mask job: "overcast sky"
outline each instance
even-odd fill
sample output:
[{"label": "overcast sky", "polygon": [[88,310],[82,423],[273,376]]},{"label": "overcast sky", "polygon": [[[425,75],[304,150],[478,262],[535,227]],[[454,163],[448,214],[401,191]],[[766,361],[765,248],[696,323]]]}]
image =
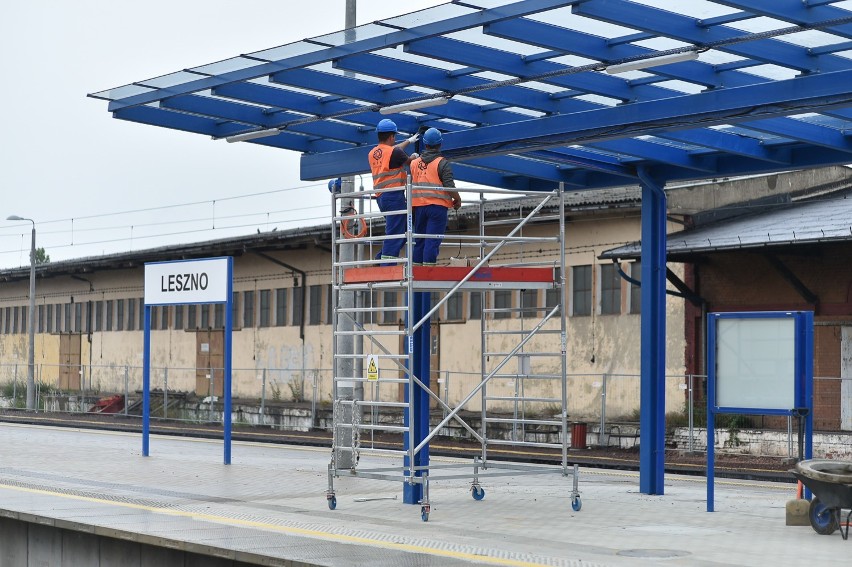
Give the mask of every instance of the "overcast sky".
[{"label": "overcast sky", "polygon": [[[30,224],[4,220],[11,214],[35,219],[39,244],[55,261],[249,233],[275,228],[291,228],[297,224],[278,221],[300,217],[302,224],[318,224],[330,215],[326,185],[299,181],[298,153],[251,144],[230,144],[203,136],[113,119],[104,101],[86,97],[90,93],[330,32],[344,29],[345,0],[230,0],[148,0],[140,3],[115,0],[6,0],[0,3],[0,69],[3,79],[0,101],[4,119],[0,156],[0,269],[29,264]],[[357,21],[358,25],[440,4],[443,0],[410,0],[398,3],[358,0]],[[203,204],[122,215],[113,213],[192,202]],[[249,198],[231,198],[298,187],[294,190]]]}]

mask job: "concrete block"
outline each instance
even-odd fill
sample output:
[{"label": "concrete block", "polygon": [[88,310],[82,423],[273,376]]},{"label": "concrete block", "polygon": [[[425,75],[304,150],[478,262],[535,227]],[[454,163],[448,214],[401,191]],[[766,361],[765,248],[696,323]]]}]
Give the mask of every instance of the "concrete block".
[{"label": "concrete block", "polygon": [[88,565],[97,566],[99,561],[99,544],[97,536],[87,533],[66,530],[62,530],[62,565]]},{"label": "concrete block", "polygon": [[786,503],[786,526],[810,526],[809,511],[810,502],[808,500],[800,499],[791,500]]},{"label": "concrete block", "polygon": [[141,556],[140,567],[185,567],[185,553],[180,550],[145,545],[141,548]]},{"label": "concrete block", "polygon": [[99,567],[141,567],[141,546],[137,543],[124,540],[100,538],[100,548]]},{"label": "concrete block", "polygon": [[28,565],[32,565],[42,567],[61,567],[62,563],[62,532],[50,525],[46,525],[30,523],[28,531]]},{"label": "concrete block", "polygon": [[28,561],[27,547],[28,535],[28,524],[7,518],[0,518],[0,567],[27,567]]}]

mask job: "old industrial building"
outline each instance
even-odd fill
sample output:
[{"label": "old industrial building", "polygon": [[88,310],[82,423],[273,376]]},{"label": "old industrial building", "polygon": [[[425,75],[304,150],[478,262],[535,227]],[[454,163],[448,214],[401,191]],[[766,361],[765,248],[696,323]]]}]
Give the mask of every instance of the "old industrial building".
[{"label": "old industrial building", "polygon": [[[233,394],[237,398],[330,401],[331,391],[331,227],[324,225],[45,264],[37,267],[36,373],[43,388],[104,393],[138,389],[141,383],[143,307],[143,271],[145,262],[221,256],[234,256]],[[639,330],[639,289],[619,273],[639,279],[638,247],[628,245],[639,237],[639,188],[625,187],[599,191],[566,193],[566,287],[564,301],[568,313],[569,411],[574,415],[598,415],[602,404],[601,381],[608,376],[605,406],[611,417],[637,412],[640,359]],[[667,311],[667,405],[672,412],[683,409],[685,375],[704,375],[701,351],[703,314],[709,310],[817,308],[817,340],[819,354],[817,375],[840,376],[841,324],[830,326],[825,318],[844,319],[848,298],[822,288],[833,279],[807,280],[818,271],[800,262],[819,262],[823,270],[845,270],[831,247],[847,245],[809,241],[807,251],[824,250],[815,259],[786,248],[797,260],[782,259],[787,270],[761,256],[766,269],[754,270],[754,252],[706,250],[696,245],[673,252],[680,242],[674,235],[670,243],[670,290],[686,291],[686,298],[669,296]],[[152,308],[152,387],[206,395],[221,393],[223,306],[190,305]],[[437,373],[439,394],[452,405],[478,376],[471,372],[470,358],[480,350],[480,317],[489,304],[517,308],[512,319],[532,315],[523,309],[556,304],[553,290],[499,291],[490,291],[484,307],[477,294],[459,293],[432,318],[433,371]],[[669,188],[670,233],[731,209],[743,211],[741,203],[758,199],[783,202],[820,192],[835,192],[849,182],[846,168],[830,169]],[[28,267],[0,271],[0,383],[26,375]],[[463,209],[451,222],[442,253],[444,262],[463,253],[453,245],[452,234],[476,234],[479,211]],[[491,200],[485,207],[488,218],[512,219],[531,207],[528,199]],[[399,291],[375,291],[364,300],[370,305],[392,307],[405,300]],[[556,248],[529,248],[509,253],[556,261]],[[819,301],[806,300],[788,273],[800,274]],[[398,327],[399,311],[376,312],[376,324]],[[551,221],[529,226],[525,234],[553,234],[559,225]],[[840,427],[838,414],[821,423],[825,427]],[[840,381],[820,395],[831,396]],[[511,259],[506,254],[495,263]]]}]

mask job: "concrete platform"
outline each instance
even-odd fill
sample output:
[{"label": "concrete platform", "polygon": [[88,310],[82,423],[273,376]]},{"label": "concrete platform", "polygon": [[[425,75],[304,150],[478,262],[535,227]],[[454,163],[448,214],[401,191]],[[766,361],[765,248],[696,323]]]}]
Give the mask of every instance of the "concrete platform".
[{"label": "concrete platform", "polygon": [[[427,523],[420,520],[420,507],[401,503],[402,483],[341,477],[336,483],[338,509],[329,511],[325,497],[329,450],[235,442],[232,465],[222,465],[222,441],[152,436],[150,457],[141,457],[141,438],[138,434],[0,424],[0,518],[89,534],[99,534],[135,545],[140,543],[248,564],[348,566],[435,565],[586,566],[664,565],[669,566],[846,565],[852,551],[852,541],[843,541],[839,535],[819,536],[809,527],[785,527],[785,502],[794,497],[795,485],[721,480],[716,483],[716,513],[706,513],[704,478],[667,475],[664,496],[639,495],[637,473],[581,468],[582,511],[572,512],[569,498],[571,479],[557,475],[509,476],[482,479],[486,499],[474,502],[463,480],[431,483],[432,512]],[[20,555],[10,558],[14,541],[7,533],[6,545],[0,545],[0,566],[71,564],[47,561],[20,563]],[[29,542],[30,560],[39,550]],[[124,559],[122,565],[145,564]]]}]

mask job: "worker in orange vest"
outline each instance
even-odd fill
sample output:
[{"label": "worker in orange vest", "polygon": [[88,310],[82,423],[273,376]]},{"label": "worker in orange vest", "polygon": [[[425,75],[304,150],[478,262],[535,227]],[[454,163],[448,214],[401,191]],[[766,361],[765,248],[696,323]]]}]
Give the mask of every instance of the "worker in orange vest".
[{"label": "worker in orange vest", "polygon": [[[381,119],[376,128],[378,143],[369,153],[369,161],[375,190],[381,190],[404,187],[407,175],[406,169],[410,162],[417,154],[409,156],[405,153],[404,148],[418,139],[420,135],[416,134],[394,146],[397,127],[391,119]],[[377,193],[379,209],[385,214],[385,234],[389,236],[403,234],[406,226],[406,202],[404,190]],[[375,259],[392,260],[384,265],[392,265],[399,260],[399,254],[404,242],[404,237],[382,240],[382,247]],[[402,211],[393,215],[392,211]]]},{"label": "worker in orange vest", "polygon": [[446,189],[455,187],[452,168],[449,162],[440,155],[442,140],[442,133],[434,128],[430,128],[423,133],[422,143],[426,146],[422,155],[412,160],[410,167],[412,178],[412,204],[414,215],[414,233],[434,235],[426,238],[417,237],[414,244],[412,262],[426,266],[435,266],[441,242],[448,223],[448,208],[458,209],[462,203],[459,192]]}]

